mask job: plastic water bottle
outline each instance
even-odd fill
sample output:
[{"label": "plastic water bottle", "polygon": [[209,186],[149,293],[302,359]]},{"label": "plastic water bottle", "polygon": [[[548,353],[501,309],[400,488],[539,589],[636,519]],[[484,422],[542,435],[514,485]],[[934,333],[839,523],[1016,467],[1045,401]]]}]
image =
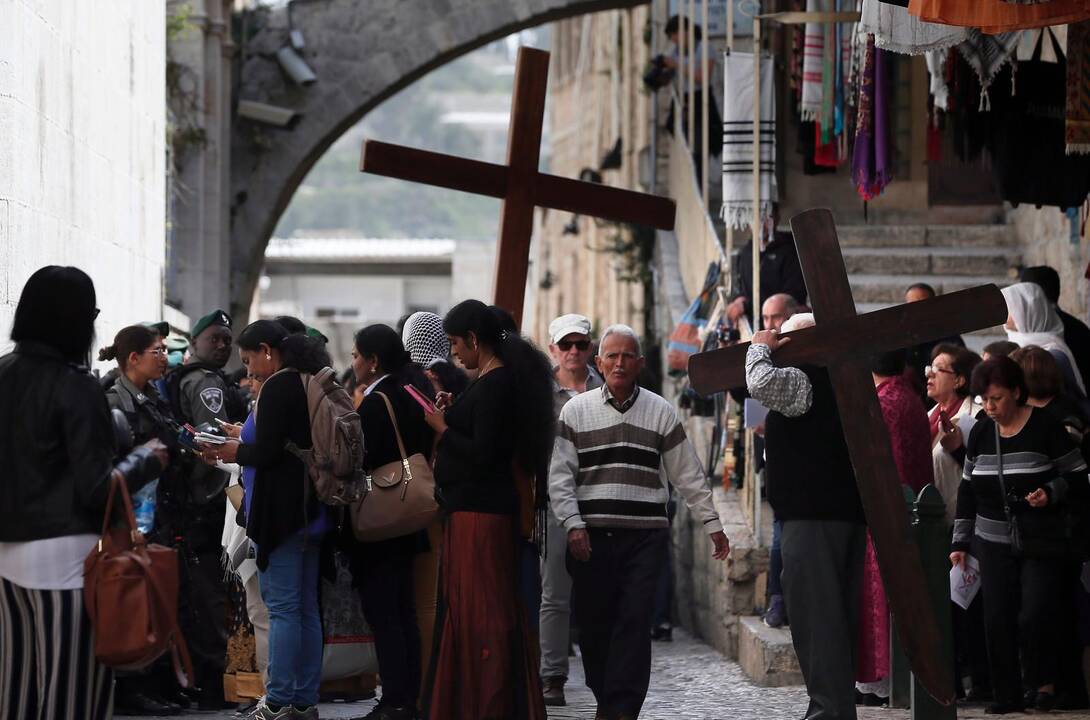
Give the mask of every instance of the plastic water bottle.
[{"label": "plastic water bottle", "polygon": [[156,502],[156,493],[158,480],[153,480],[132,496],[135,517],[138,530],[146,536],[151,533],[154,528],[154,522]]}]

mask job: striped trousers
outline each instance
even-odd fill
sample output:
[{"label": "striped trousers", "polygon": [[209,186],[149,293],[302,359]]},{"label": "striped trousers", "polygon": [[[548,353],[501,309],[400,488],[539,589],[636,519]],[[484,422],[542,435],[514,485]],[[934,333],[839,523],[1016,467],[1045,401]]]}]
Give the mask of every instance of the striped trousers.
[{"label": "striped trousers", "polygon": [[92,628],[83,607],[83,590],[29,590],[0,577],[0,720],[104,720],[113,716],[113,672],[95,660]]}]

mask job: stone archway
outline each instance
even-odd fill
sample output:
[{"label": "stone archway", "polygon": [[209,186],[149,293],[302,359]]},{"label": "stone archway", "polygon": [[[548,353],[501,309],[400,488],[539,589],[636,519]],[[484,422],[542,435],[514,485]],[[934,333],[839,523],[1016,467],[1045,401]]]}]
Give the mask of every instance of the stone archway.
[{"label": "stone archway", "polygon": [[301,115],[290,129],[273,128],[236,117],[232,124],[230,181],[231,195],[231,305],[234,312],[245,312],[255,289],[267,242],[293,194],[309,170],[334,141],[377,105],[430,71],[463,54],[522,29],[578,15],[645,4],[646,0],[296,0],[292,7],[292,26],[306,38],[305,60],[319,79],[307,88],[293,85],[275,61],[275,53],[288,42],[287,9],[275,10],[255,35],[245,40],[246,57],[240,69],[239,98],[264,102],[295,110]]}]

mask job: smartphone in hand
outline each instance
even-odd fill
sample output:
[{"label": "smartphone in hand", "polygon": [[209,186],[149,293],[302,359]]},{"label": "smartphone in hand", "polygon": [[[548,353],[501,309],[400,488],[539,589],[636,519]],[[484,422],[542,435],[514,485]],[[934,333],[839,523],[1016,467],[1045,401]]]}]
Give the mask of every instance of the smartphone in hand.
[{"label": "smartphone in hand", "polygon": [[944,433],[950,433],[954,431],[954,426],[945,411],[940,408],[939,411],[939,416],[940,424]]},{"label": "smartphone in hand", "polygon": [[426,413],[436,413],[436,408],[433,402],[426,397],[414,386],[410,384],[403,385],[403,387],[414,400],[423,408]]}]

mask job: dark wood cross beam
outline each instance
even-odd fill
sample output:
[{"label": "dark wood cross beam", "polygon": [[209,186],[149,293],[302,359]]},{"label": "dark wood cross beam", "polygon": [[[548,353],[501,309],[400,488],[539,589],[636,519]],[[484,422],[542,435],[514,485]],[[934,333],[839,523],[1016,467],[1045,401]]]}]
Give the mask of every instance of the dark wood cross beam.
[{"label": "dark wood cross beam", "polygon": [[363,143],[360,170],[365,172],[503,199],[497,253],[494,303],[510,312],[520,324],[527,276],[534,207],[541,206],[615,221],[646,225],[670,231],[674,226],[675,206],[671,199],[549,175],[538,171],[549,58],[549,52],[523,47],[518,52],[514,83],[514,94],[508,133],[507,165],[499,165],[369,140]]},{"label": "dark wood cross beam", "polygon": [[[951,673],[941,654],[941,640],[917,546],[913,540],[891,446],[869,367],[872,354],[1004,323],[1008,313],[998,287],[989,285],[923,301],[857,316],[831,213],[824,209],[806,211],[792,219],[791,225],[817,326],[787,334],[793,340],[771,356],[777,366],[812,364],[828,368],[859,490],[891,608],[896,617],[901,640],[917,678],[936,700],[948,705],[955,700]],[[743,385],[747,343],[692,356],[688,371],[693,387],[703,395]]]}]

